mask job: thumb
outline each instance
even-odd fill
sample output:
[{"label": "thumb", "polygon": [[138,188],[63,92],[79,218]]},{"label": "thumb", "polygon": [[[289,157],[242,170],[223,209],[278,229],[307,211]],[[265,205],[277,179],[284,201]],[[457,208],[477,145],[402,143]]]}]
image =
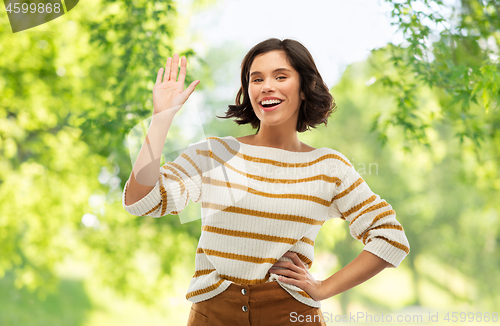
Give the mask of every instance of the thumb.
[{"label": "thumb", "polygon": [[200,82],[200,80],[195,80],[184,90],[183,95],[186,95],[186,97],[189,97],[194,91],[196,87]]}]

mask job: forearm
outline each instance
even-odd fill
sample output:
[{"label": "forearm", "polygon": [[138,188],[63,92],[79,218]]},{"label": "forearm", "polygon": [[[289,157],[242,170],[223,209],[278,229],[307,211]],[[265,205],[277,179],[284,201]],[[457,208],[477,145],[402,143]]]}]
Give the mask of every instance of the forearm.
[{"label": "forearm", "polygon": [[353,261],[331,276],[322,282],[322,288],[323,296],[322,300],[329,298],[352,288],[355,286],[360,284],[371,278],[390,265],[391,264],[368,251],[363,250]]},{"label": "forearm", "polygon": [[173,120],[175,113],[164,111],[153,115],[149,129],[145,140],[140,150],[131,173],[127,190],[125,197],[125,204],[130,205],[138,201],[148,194],[154,187],[159,177],[159,174],[162,152],[170,126]]}]

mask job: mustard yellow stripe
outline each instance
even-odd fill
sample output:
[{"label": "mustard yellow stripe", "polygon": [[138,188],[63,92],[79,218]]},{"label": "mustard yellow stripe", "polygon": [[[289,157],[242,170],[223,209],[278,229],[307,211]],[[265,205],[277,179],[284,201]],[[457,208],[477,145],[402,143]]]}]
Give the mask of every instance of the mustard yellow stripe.
[{"label": "mustard yellow stripe", "polygon": [[304,297],[311,299],[312,299],[306,292],[302,291],[297,291],[297,293],[298,293]]},{"label": "mustard yellow stripe", "polygon": [[161,202],[159,203],[153,208],[147,212],[141,215],[141,216],[145,216],[155,211],[155,210],[159,208],[162,203]]},{"label": "mustard yellow stripe", "polygon": [[204,275],[206,275],[211,273],[216,270],[214,269],[206,269],[202,270],[199,270],[195,271],[195,273],[192,278],[194,278]]},{"label": "mustard yellow stripe", "polygon": [[409,252],[409,248],[406,246],[400,243],[386,238],[382,236],[376,236],[370,239],[369,239],[367,243],[368,243],[374,238],[379,238],[384,240],[395,247],[406,252],[407,255]]},{"label": "mustard yellow stripe", "polygon": [[188,177],[190,177],[189,173],[180,165],[176,163],[172,162],[167,162],[169,163],[165,163],[179,170]]},{"label": "mustard yellow stripe", "polygon": [[202,172],[201,170],[194,162],[186,153],[182,153],[180,156],[187,160],[195,169],[198,173],[200,177],[202,176]]},{"label": "mustard yellow stripe", "polygon": [[309,258],[302,254],[295,252],[298,256],[308,267],[309,269],[312,265],[312,261]]},{"label": "mustard yellow stripe", "polygon": [[372,202],[376,199],[376,195],[372,195],[371,197],[359,204],[353,207],[345,212],[341,213],[343,217],[344,217],[348,216],[362,208],[364,206]]},{"label": "mustard yellow stripe", "polygon": [[381,213],[374,218],[371,224],[373,225],[375,223],[384,217],[391,215],[395,215],[396,213],[393,209],[386,211],[382,213]]},{"label": "mustard yellow stripe", "polygon": [[273,242],[278,242],[282,243],[295,244],[298,240],[291,238],[281,237],[262,234],[249,232],[232,230],[226,229],[210,226],[204,225],[202,227],[202,231],[205,231],[219,234],[224,235],[236,237],[247,238],[261,240]]},{"label": "mustard yellow stripe", "polygon": [[274,258],[263,258],[251,256],[236,254],[223,252],[209,249],[197,248],[196,254],[203,254],[211,256],[216,256],[228,259],[236,260],[260,264],[268,263],[273,264],[278,260]]},{"label": "mustard yellow stripe", "polygon": [[171,174],[162,173],[163,176],[167,179],[175,181],[178,183],[181,190],[181,197],[184,193],[185,190],[186,192],[186,188],[184,184],[184,183],[181,178]]},{"label": "mustard yellow stripe", "polygon": [[214,290],[218,288],[224,281],[223,278],[216,283],[211,285],[211,286],[198,290],[190,292],[186,294],[186,299],[206,293]]},{"label": "mustard yellow stripe", "polygon": [[242,284],[255,284],[264,283],[268,280],[270,276],[269,273],[268,273],[265,278],[261,279],[249,279],[239,278],[221,274],[220,277],[227,280],[231,281],[235,283]]},{"label": "mustard yellow stripe", "polygon": [[[182,176],[177,171],[175,167],[171,166],[173,162],[169,162],[165,163],[163,167],[165,168],[167,166],[169,167],[169,171],[170,171],[176,176],[180,179],[182,179]],[[165,172],[164,175],[166,175]]]},{"label": "mustard yellow stripe", "polygon": [[335,196],[335,198],[334,196],[331,202],[332,202],[341,198],[347,195],[359,185],[365,181],[360,177],[359,179],[354,182],[351,186]]},{"label": "mustard yellow stripe", "polygon": [[297,179],[280,179],[263,177],[258,175],[254,175],[243,172],[235,168],[226,162],[225,162],[219,157],[210,150],[197,150],[198,153],[204,156],[209,157],[213,159],[222,165],[228,168],[245,177],[264,182],[275,183],[281,183],[290,184],[308,182],[319,180],[339,185],[341,181],[338,177],[330,177],[326,175],[322,174],[317,175],[312,177]]},{"label": "mustard yellow stripe", "polygon": [[306,237],[303,237],[299,240],[301,241],[312,246],[314,246],[314,241]]},{"label": "mustard yellow stripe", "polygon": [[159,181],[160,185],[160,189],[162,200],[161,204],[162,204],[161,216],[164,216],[165,212],[167,208],[167,197],[165,188],[164,188],[162,179],[161,177]]},{"label": "mustard yellow stripe", "polygon": [[[369,212],[389,205],[386,201],[383,201],[376,205],[371,206],[367,208],[358,214],[350,223],[350,225],[352,225],[354,221],[362,215]],[[373,222],[372,223],[373,225]]]},{"label": "mustard yellow stripe", "polygon": [[[175,181],[179,184],[181,191],[181,197],[187,189],[185,186],[183,180],[178,177],[177,176],[164,173],[161,174],[168,179],[170,179]],[[184,207],[186,206],[189,200],[189,190],[188,192],[188,196],[186,196],[186,201],[185,199]],[[170,214],[176,215],[180,212],[174,211]]]},{"label": "mustard yellow stripe", "polygon": [[342,161],[346,165],[350,167],[352,166],[348,162],[338,155],[334,154],[328,154],[324,155],[317,159],[313,161],[304,163],[289,163],[267,159],[256,157],[251,156],[240,153],[231,148],[226,142],[221,139],[217,137],[207,137],[207,139],[215,139],[220,143],[232,154],[248,161],[269,164],[282,167],[306,167],[317,163],[330,158],[336,159]]},{"label": "mustard yellow stripe", "polygon": [[382,226],[375,227],[371,229],[364,233],[364,235],[359,235],[357,238],[358,240],[362,238],[360,237],[363,237],[363,243],[365,243],[370,231],[381,229],[393,229],[397,230],[404,231],[402,226],[400,225],[380,225]]},{"label": "mustard yellow stripe", "polygon": [[279,220],[295,222],[303,223],[313,225],[322,225],[325,221],[312,219],[303,216],[283,214],[261,211],[254,210],[243,208],[231,206],[226,206],[214,203],[204,202],[202,204],[202,208],[207,208],[233,213],[248,215]]},{"label": "mustard yellow stripe", "polygon": [[270,198],[291,199],[304,200],[314,202],[322,205],[328,208],[331,204],[329,200],[325,200],[319,197],[300,194],[276,194],[268,193],[256,190],[256,189],[239,184],[226,181],[217,180],[209,177],[204,176],[201,181],[205,184],[207,184],[241,190],[259,196]]}]

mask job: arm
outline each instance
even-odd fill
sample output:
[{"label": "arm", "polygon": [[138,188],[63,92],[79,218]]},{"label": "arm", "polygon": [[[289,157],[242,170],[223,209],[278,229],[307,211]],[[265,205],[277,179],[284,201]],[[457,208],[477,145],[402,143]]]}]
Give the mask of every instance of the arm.
[{"label": "arm", "polygon": [[164,191],[160,176],[160,167],[161,155],[169,129],[175,115],[181,108],[190,95],[194,92],[195,88],[199,81],[192,82],[188,88],[184,91],[184,84],[187,62],[186,58],[181,58],[181,67],[178,81],[176,81],[179,58],[178,54],[174,54],[173,59],[169,57],[166,64],[165,75],[160,67],[153,90],[153,103],[154,109],[151,124],[145,139],[131,173],[130,177],[125,186],[123,198],[123,204],[125,208],[134,205],[149,195],[153,198],[147,198],[146,203],[141,205],[141,210],[159,201],[159,192],[152,194],[152,190],[157,187],[159,182],[162,189],[161,195],[164,197]]},{"label": "arm", "polygon": [[127,189],[125,193],[125,204],[128,206],[137,202],[151,192],[159,178],[160,170],[160,161],[163,147],[165,143],[168,131],[175,115],[167,111],[153,115],[149,129],[130,176]]},{"label": "arm", "polygon": [[286,269],[271,269],[270,272],[286,276],[281,281],[294,285],[304,290],[315,300],[322,300],[338,294],[364,282],[387,267],[396,268],[409,252],[409,244],[402,227],[395,217],[395,212],[390,204],[371,191],[369,187],[348,161],[345,157],[348,167],[341,180],[341,184],[332,199],[329,213],[331,217],[339,217],[349,222],[350,234],[365,245],[364,250],[350,263],[329,278],[323,281],[318,281],[313,278],[307,268],[295,253],[288,252],[284,255],[294,261],[279,261],[272,266],[282,267]]},{"label": "arm", "polygon": [[353,261],[325,280],[321,282],[321,287],[317,300],[323,300],[339,294],[356,286],[368,280],[392,264],[367,251],[363,250]]},{"label": "arm", "polygon": [[308,270],[308,268],[300,259],[296,253],[289,251],[283,255],[289,258],[293,261],[279,261],[273,265],[269,272],[282,275],[279,279],[279,281],[297,286],[305,291],[313,299],[317,301],[324,300],[348,290],[362,283],[371,278],[387,267],[392,266],[391,264],[371,253],[367,251],[363,250],[353,261],[331,276],[323,281],[315,280]]}]

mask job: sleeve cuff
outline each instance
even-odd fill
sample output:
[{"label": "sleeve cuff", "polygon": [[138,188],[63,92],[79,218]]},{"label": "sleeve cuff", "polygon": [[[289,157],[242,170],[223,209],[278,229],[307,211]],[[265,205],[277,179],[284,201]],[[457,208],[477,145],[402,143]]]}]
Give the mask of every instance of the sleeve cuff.
[{"label": "sleeve cuff", "polygon": [[407,255],[405,251],[395,247],[391,244],[384,240],[379,238],[375,238],[367,244],[363,249],[370,252],[393,265],[388,267],[393,268],[398,267],[401,262]]},{"label": "sleeve cuff", "polygon": [[142,216],[158,205],[161,201],[161,195],[159,187],[159,181],[156,183],[154,188],[145,196],[140,200],[133,204],[129,205],[125,205],[125,196],[128,186],[129,180],[127,180],[122,197],[122,204],[125,210],[131,214],[137,216]]}]

